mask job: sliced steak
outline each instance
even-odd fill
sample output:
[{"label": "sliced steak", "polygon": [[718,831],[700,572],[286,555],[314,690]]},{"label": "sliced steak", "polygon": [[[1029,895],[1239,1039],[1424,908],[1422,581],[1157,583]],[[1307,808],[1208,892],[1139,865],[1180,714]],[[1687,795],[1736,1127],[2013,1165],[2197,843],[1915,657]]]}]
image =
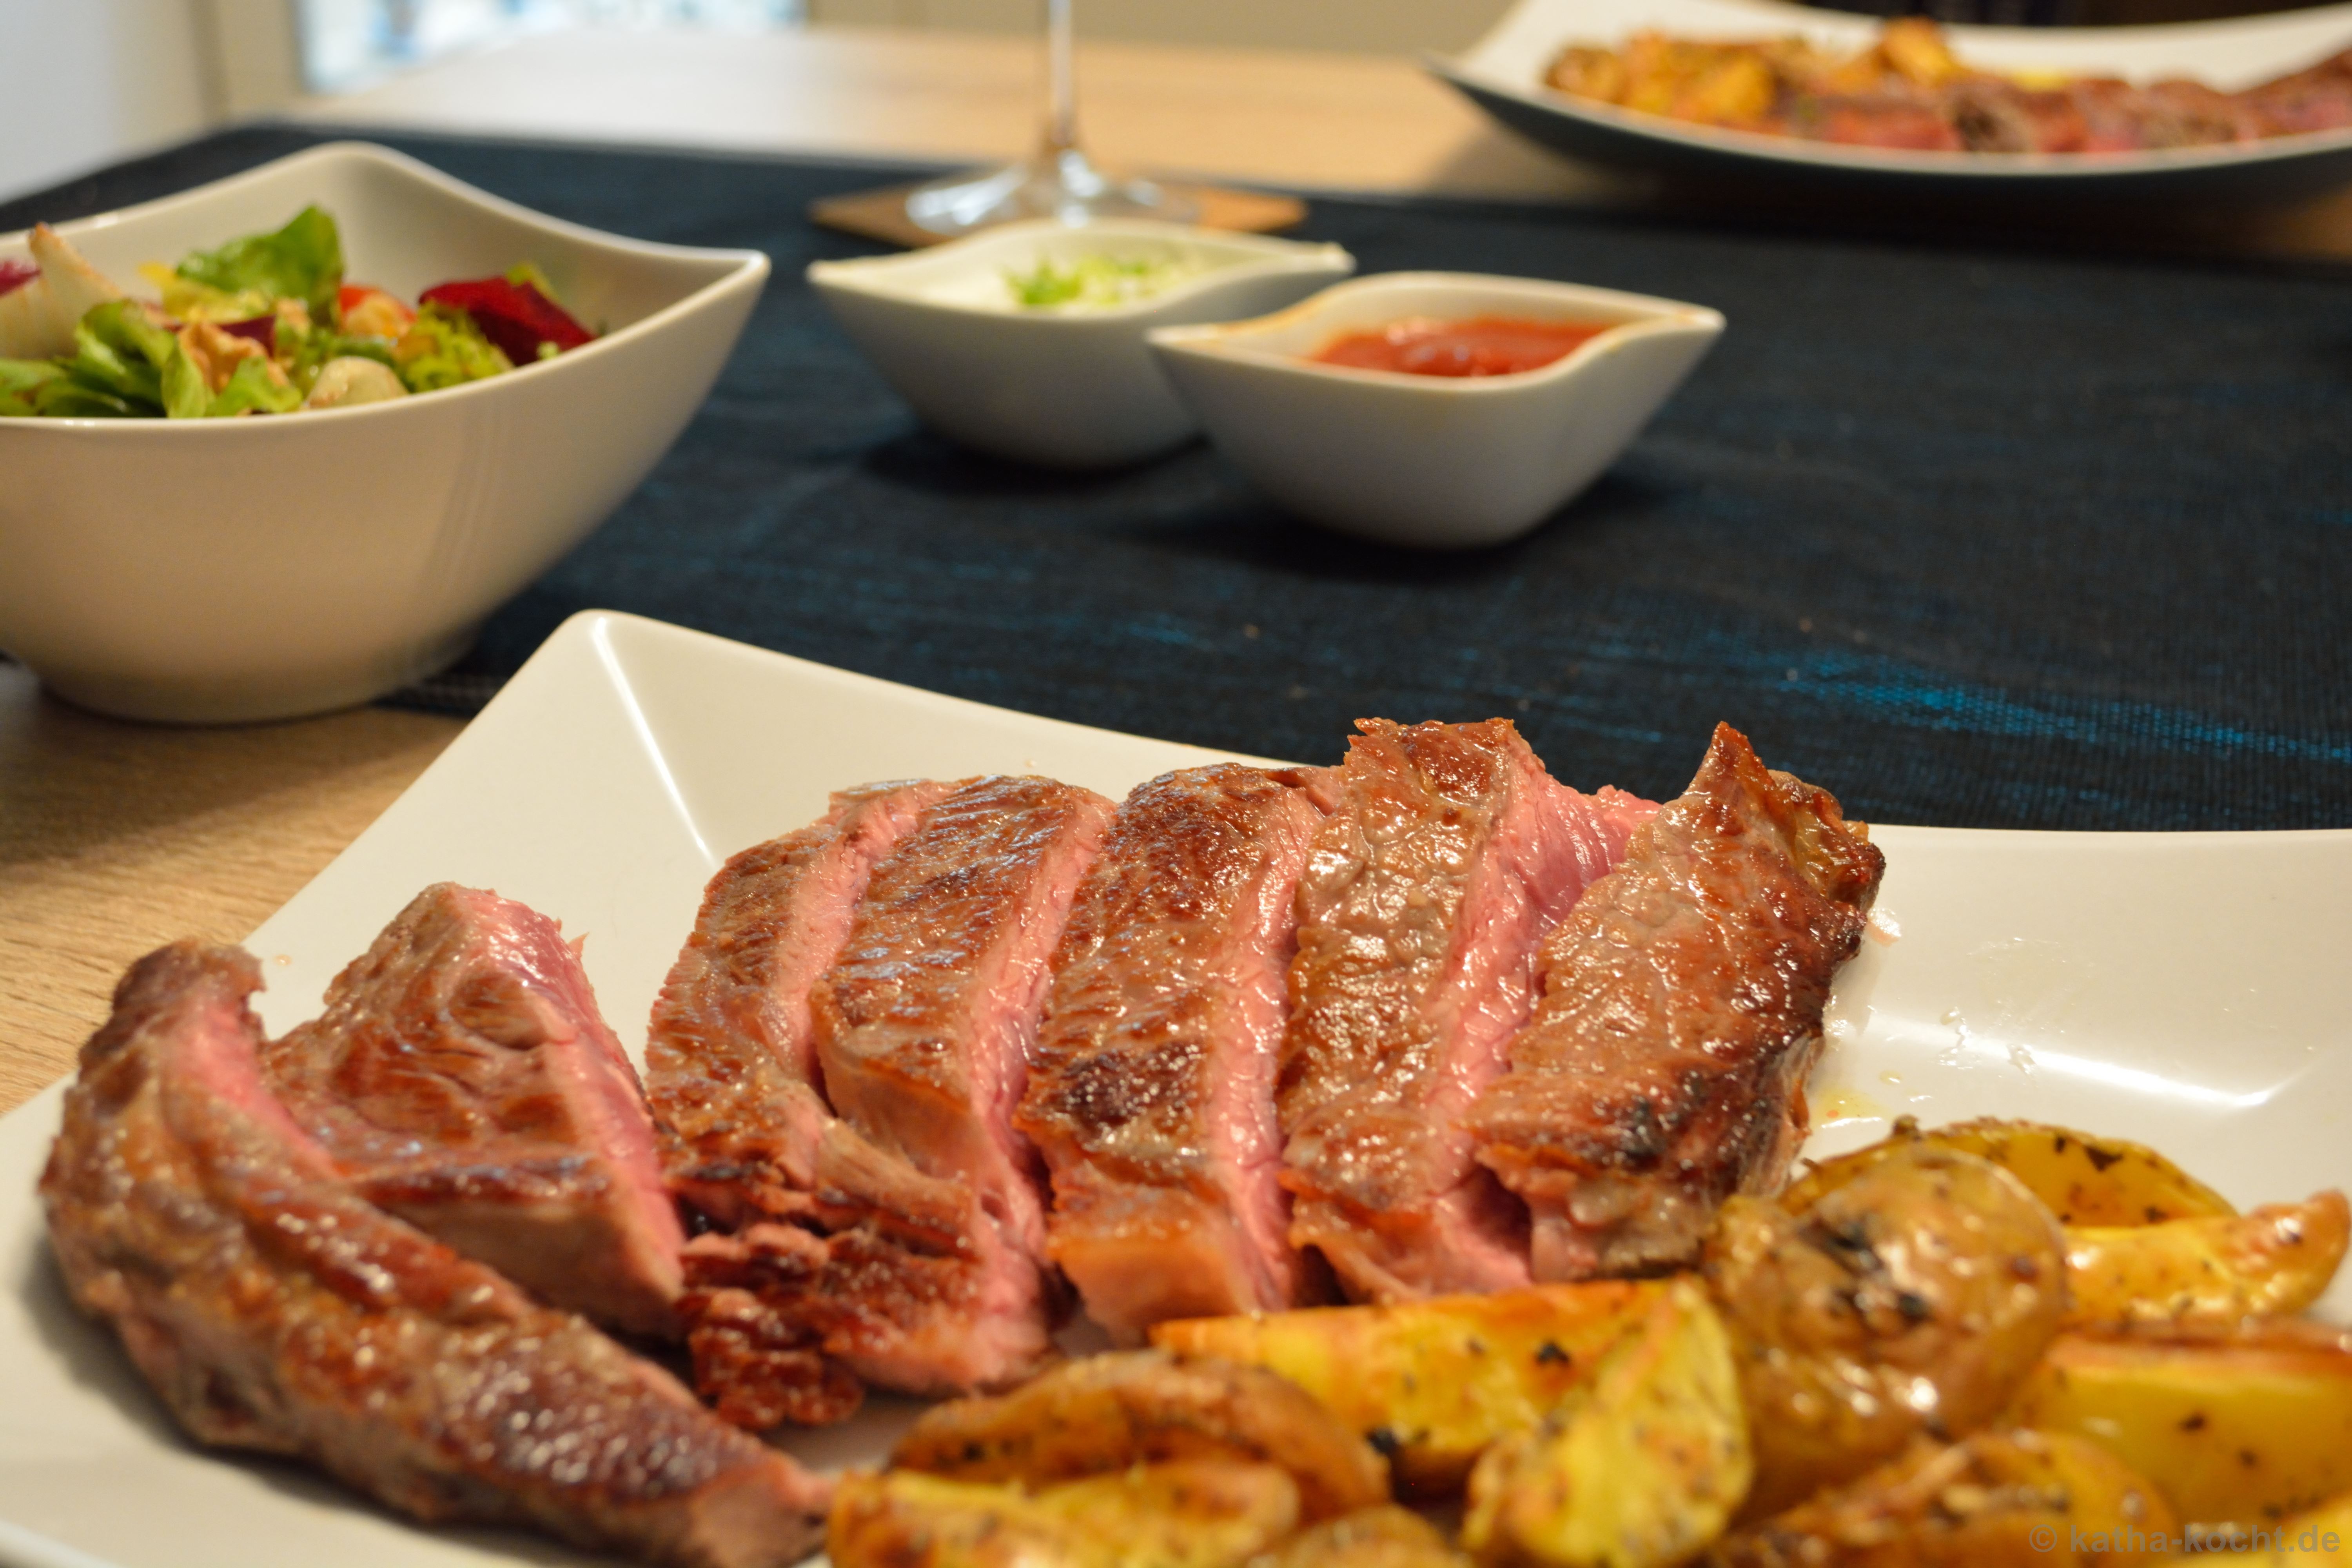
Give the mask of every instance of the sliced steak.
[{"label": "sliced steak", "polygon": [[928,1174],[835,1117],[817,1087],[810,989],[840,952],[875,868],[954,784],[880,784],[840,795],[820,823],[735,856],[709,883],[695,929],[656,1004],[647,1051],[648,1083],[670,1179],[701,1231],[687,1248],[688,1312],[698,1384],[729,1418],[749,1426],[844,1420],[857,1408],[865,1381],[928,1395],[1000,1386],[1033,1370],[1051,1351],[1044,1286],[1031,1258],[1007,1244],[968,1185]]},{"label": "sliced steak", "polygon": [[1279,1184],[1282,1148],[1272,1089],[1288,1006],[1286,973],[1295,945],[1295,889],[1324,812],[1300,776],[1220,763],[1162,775],[1130,794],[1082,888],[1055,960],[1055,976],[1018,1124],[1044,1153],[1052,1175],[1051,1250],[1097,1321],[1126,1338],[1166,1319],[1281,1310],[1313,1299],[1312,1278],[1288,1243],[1290,1198]]},{"label": "sliced steak", "polygon": [[1541,937],[1620,856],[1633,826],[1655,807],[1612,789],[1589,798],[1553,781],[1508,721],[1410,726],[1367,719],[1334,783],[1337,807],[1318,836],[1299,889],[1297,949],[1276,1104],[1286,1140],[1285,1184],[1296,1194],[1290,1240],[1320,1250],[1352,1297],[1381,1302],[1528,1283],[1526,1215],[1475,1163],[1462,1117],[1503,1067],[1502,1048],[1529,1016],[1533,953]]},{"label": "sliced steak", "polygon": [[117,990],[113,1016],[89,1043],[41,1187],[53,1245],[76,1304],[114,1328],[140,1369],[184,1427],[204,1442],[308,1459],[389,1506],[424,1520],[530,1524],[584,1546],[692,1568],[782,1568],[818,1545],[828,1485],[708,1414],[681,1385],[572,1315],[540,1305],[499,1276],[363,1201],[340,1179],[332,1155],[304,1134],[264,1087],[256,1058],[261,1034],[244,1000],[259,984],[257,964],[242,951],[186,943],[161,950],[135,965]]},{"label": "sliced steak", "polygon": [[932,1175],[969,1186],[1013,1248],[1045,1265],[1046,1239],[1037,1153],[1013,1125],[1051,974],[1050,962],[1086,870],[1099,850],[1117,807],[1099,795],[1047,779],[996,776],[972,780],[940,800],[876,868],[840,955],[811,993],[823,1082],[835,1111],[875,1142]]},{"label": "sliced steak", "polygon": [[653,1129],[634,1068],[599,1013],[577,952],[552,921],[498,895],[445,883],[427,888],[329,988],[325,1014],[262,1048],[264,1076],[299,1123],[333,1154],[342,1173],[370,1200],[562,1307],[641,1334],[673,1332],[684,1237],[656,1158]]},{"label": "sliced steak", "polygon": [[1803,1083],[1820,1047],[1824,1006],[1837,969],[1855,953],[1885,860],[1829,794],[1763,766],[1742,734],[1720,725],[1691,788],[1635,833],[1622,867],[1595,885],[1546,943],[1540,960],[1544,993],[1532,1022],[1509,1046],[1510,1071],[1484,1092],[1470,1121],[1482,1161],[1528,1204],[1534,1217],[1533,1266],[1539,1279],[1570,1279],[1687,1265],[1723,1197],[1777,1184],[1806,1131]]}]

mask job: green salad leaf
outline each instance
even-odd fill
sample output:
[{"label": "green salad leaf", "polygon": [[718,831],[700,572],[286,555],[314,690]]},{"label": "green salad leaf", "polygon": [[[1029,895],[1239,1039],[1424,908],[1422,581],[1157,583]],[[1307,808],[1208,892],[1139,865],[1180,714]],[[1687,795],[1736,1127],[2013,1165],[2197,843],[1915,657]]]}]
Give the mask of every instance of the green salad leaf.
[{"label": "green salad leaf", "polygon": [[175,419],[203,417],[211,405],[212,393],[205,376],[186,353],[184,347],[175,343],[175,352],[163,369],[162,379],[163,411],[168,417]]},{"label": "green salad leaf", "polygon": [[34,385],[31,397],[37,415],[54,417],[152,417],[163,414],[163,372],[179,351],[173,334],[151,321],[138,302],[122,299],[93,306],[75,330],[75,353],[53,363],[58,374]]},{"label": "green salad leaf", "polygon": [[260,358],[240,360],[225,386],[213,396],[203,416],[214,418],[229,417],[247,412],[282,414],[299,406],[304,395],[290,385],[271,378],[269,362]]},{"label": "green salad leaf", "polygon": [[304,395],[284,381],[272,377],[270,362],[258,356],[239,360],[224,386],[215,394],[184,346],[175,344],[175,353],[163,374],[164,410],[170,418],[222,418],[250,411],[275,414],[289,412],[300,405]]},{"label": "green salad leaf", "polygon": [[289,298],[304,301],[315,321],[333,321],[345,265],[336,223],[324,210],[311,205],[276,232],[245,237],[212,251],[192,252],[178,263],[177,277],[226,295],[257,294],[272,301]]},{"label": "green salad leaf", "polygon": [[39,413],[37,401],[37,388],[64,375],[61,367],[51,362],[0,358],[0,417],[30,417]]},{"label": "green salad leaf", "polygon": [[429,302],[421,310],[406,333],[394,347],[395,368],[410,392],[418,393],[458,385],[513,370],[512,361],[484,336],[467,313]]}]

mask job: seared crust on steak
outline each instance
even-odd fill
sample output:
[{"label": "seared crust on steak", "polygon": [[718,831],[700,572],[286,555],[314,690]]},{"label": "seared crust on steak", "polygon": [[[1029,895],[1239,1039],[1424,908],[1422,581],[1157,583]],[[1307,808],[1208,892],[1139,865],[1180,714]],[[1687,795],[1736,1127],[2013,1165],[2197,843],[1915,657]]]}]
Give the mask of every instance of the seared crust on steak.
[{"label": "seared crust on steak", "polygon": [[817,1086],[810,990],[841,950],[875,868],[955,784],[878,784],[840,794],[820,823],[736,855],[710,881],[697,923],[656,1005],[647,1050],[648,1083],[671,1183],[701,1230],[684,1255],[697,1384],[728,1418],[751,1427],[845,1420],[863,1398],[859,1378],[905,1392],[938,1394],[998,1385],[1025,1373],[1051,1352],[1036,1267],[1003,1237],[969,1186],[927,1173],[834,1115]]},{"label": "seared crust on steak", "polygon": [[1326,1257],[1353,1299],[1382,1301],[1508,1288],[1528,1282],[1524,1212],[1476,1163],[1463,1120],[1478,1092],[1503,1070],[1503,1047],[1529,1014],[1533,952],[1544,933],[1622,854],[1630,827],[1654,807],[1612,789],[1590,798],[1554,782],[1507,720],[1468,724],[1364,721],[1331,785],[1337,801],[1299,886],[1297,949],[1276,1104],[1286,1140],[1285,1184],[1296,1195],[1290,1239]]},{"label": "seared crust on steak", "polygon": [[1691,788],[1635,833],[1622,867],[1592,887],[1542,950],[1543,995],[1532,1022],[1510,1045],[1510,1071],[1484,1092],[1470,1120],[1481,1160],[1528,1203],[1534,1217],[1533,1267],[1538,1279],[1570,1279],[1687,1266],[1723,1197],[1777,1185],[1806,1131],[1803,1083],[1821,1046],[1823,1010],[1836,970],[1856,952],[1885,858],[1827,793],[1763,766],[1743,734],[1720,724]]},{"label": "seared crust on steak", "polygon": [[1055,959],[1055,978],[1017,1125],[1039,1146],[1052,1173],[1051,1249],[1097,1322],[1124,1336],[1171,1318],[1280,1310],[1313,1300],[1318,1279],[1288,1244],[1289,1196],[1279,1185],[1282,1148],[1271,1092],[1287,1008],[1286,972],[1295,944],[1295,888],[1323,813],[1300,777],[1227,763],[1163,774],[1131,792],[1086,881]]},{"label": "seared crust on steak", "polygon": [[706,1412],[681,1385],[573,1316],[539,1305],[502,1278],[360,1199],[263,1086],[255,1056],[261,1034],[244,1000],[259,984],[258,965],[240,950],[181,943],[142,959],[118,988],[113,1016],[87,1046],[41,1188],[54,1247],[74,1301],[117,1331],[139,1368],[184,1428],[205,1442],[309,1459],[389,1506],[423,1520],[530,1524],[583,1545],[687,1568],[782,1568],[817,1545],[828,1485]]},{"label": "seared crust on steak", "polygon": [[684,1237],[656,1156],[653,1129],[634,1068],[599,1012],[577,952],[552,921],[498,895],[444,883],[426,888],[329,988],[324,1016],[261,1047],[263,1070],[273,1090],[369,1200],[566,1309],[640,1334],[673,1333]]},{"label": "seared crust on steak", "polygon": [[1389,1494],[1388,1467],[1372,1447],[1297,1385],[1266,1369],[1149,1350],[1100,1354],[1064,1363],[1003,1396],[954,1401],[926,1411],[892,1453],[892,1465],[964,1480],[1043,1485],[1150,1464],[1208,1460],[1276,1465],[1298,1482],[1302,1517],[1313,1521],[1386,1501]]}]

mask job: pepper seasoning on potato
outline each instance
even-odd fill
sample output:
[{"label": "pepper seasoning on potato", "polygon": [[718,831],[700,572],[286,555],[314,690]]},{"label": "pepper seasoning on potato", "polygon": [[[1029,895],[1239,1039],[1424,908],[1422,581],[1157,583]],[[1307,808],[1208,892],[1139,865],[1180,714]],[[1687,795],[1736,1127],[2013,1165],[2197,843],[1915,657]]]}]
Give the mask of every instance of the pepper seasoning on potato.
[{"label": "pepper seasoning on potato", "polygon": [[1719,1542],[1706,1559],[1709,1568],[2112,1568],[2155,1560],[2178,1541],[2178,1522],[2158,1489],[2099,1445],[2076,1436],[2015,1430],[1979,1432],[1956,1445],[1920,1439],[1897,1458],[1843,1487],[1831,1489]]},{"label": "pepper seasoning on potato", "polygon": [[2352,1239],[2352,1212],[2341,1193],[2323,1192],[2303,1204],[2270,1205],[2241,1215],[2225,1199],[2160,1153],[2143,1145],[2043,1123],[1983,1119],[1922,1131],[1914,1119],[1903,1118],[1886,1141],[1820,1163],[1781,1193],[1781,1206],[1800,1212],[1907,1146],[1948,1149],[1990,1160],[2018,1178],[2066,1227],[2072,1325],[2166,1322],[2230,1324],[2249,1317],[2286,1316],[2302,1310],[2324,1294]]},{"label": "pepper seasoning on potato", "polygon": [[1174,1352],[1264,1367],[1297,1384],[1389,1456],[1399,1487],[1411,1495],[1438,1499],[1458,1490],[1480,1455],[1496,1439],[1536,1425],[1589,1376],[1601,1356],[1643,1320],[1668,1285],[1663,1281],[1600,1280],[1390,1304],[1325,1308],[1164,1322],[1150,1331],[1154,1344]]},{"label": "pepper seasoning on potato", "polygon": [[1496,1442],[1472,1474],[1463,1542],[1486,1568],[1661,1568],[1688,1561],[1723,1531],[1745,1498],[1754,1467],[1730,1339],[1702,1289],[1686,1278],[1675,1280],[1643,1320],[1539,1426]]},{"label": "pepper seasoning on potato", "polygon": [[1822,1487],[1851,1480],[1899,1453],[1916,1437],[1959,1438],[1999,1414],[2058,1331],[2067,1310],[2063,1235],[2048,1209],[2011,1173],[1973,1155],[1913,1142],[1896,1142],[1799,1213],[1770,1200],[1731,1198],[1706,1244],[1702,1269],[1738,1350],[1742,1389],[1755,1439],[1756,1477],[1747,1518],[1776,1513]]},{"label": "pepper seasoning on potato", "polygon": [[2293,1514],[2352,1491],[2352,1331],[2299,1319],[2220,1328],[2186,1326],[2067,1332],[2054,1341],[2017,1394],[2005,1419],[2050,1431],[2071,1431],[2096,1440],[2155,1483],[2192,1526],[2267,1529]]},{"label": "pepper seasoning on potato", "polygon": [[1377,1452],[1302,1388],[1265,1369],[1153,1350],[1101,1354],[1062,1363],[1003,1395],[959,1399],[931,1407],[918,1419],[891,1455],[893,1467],[971,1482],[1048,1484],[1146,1465],[1194,1461],[1274,1465],[1289,1474],[1297,1485],[1301,1519],[1313,1522],[1388,1502],[1388,1468]]},{"label": "pepper seasoning on potato", "polygon": [[1299,1489],[1279,1467],[1205,1459],[1144,1466],[1037,1489],[950,1480],[918,1472],[852,1473],[839,1483],[828,1524],[828,1552],[835,1568],[1232,1568],[1290,1536],[1299,1523]]},{"label": "pepper seasoning on potato", "polygon": [[2326,1191],[2303,1203],[2265,1205],[2242,1215],[2201,1216],[2133,1226],[2070,1227],[2067,1232],[2069,1282],[2074,1301],[2069,1325],[2203,1322],[2226,1325],[2249,1318],[2291,1316],[2317,1300],[2333,1279],[2352,1237],[2352,1208],[2340,1192]]}]

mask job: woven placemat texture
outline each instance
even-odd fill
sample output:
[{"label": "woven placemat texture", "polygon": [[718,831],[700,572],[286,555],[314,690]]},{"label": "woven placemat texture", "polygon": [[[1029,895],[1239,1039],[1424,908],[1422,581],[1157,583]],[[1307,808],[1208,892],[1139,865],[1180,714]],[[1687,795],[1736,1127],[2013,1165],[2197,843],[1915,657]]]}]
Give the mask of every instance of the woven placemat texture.
[{"label": "woven placemat texture", "polygon": [[[1666,795],[1685,784],[1717,719],[1748,729],[1769,761],[1835,789],[1853,815],[1887,822],[2123,830],[2352,826],[2352,278],[2340,271],[2039,253],[1988,241],[1927,245],[1521,207],[1316,200],[1301,236],[1347,245],[1368,270],[1452,268],[1570,279],[1709,303],[1732,321],[1718,349],[1604,480],[1526,542],[1491,552],[1431,557],[1351,543],[1288,520],[1204,447],[1108,477],[1058,477],[968,454],[927,433],[835,328],[800,279],[806,262],[868,248],[804,220],[811,199],[875,184],[877,167],[402,137],[381,137],[466,180],[558,216],[652,239],[769,250],[776,275],[719,388],[672,454],[602,530],[495,616],[464,665],[406,700],[462,712],[486,698],[567,614],[589,606],[630,610],[893,679],[1072,721],[1281,757],[1333,759],[1355,717],[1514,717],[1562,778]],[[0,208],[0,231],[171,192],[322,139],[267,127],[223,134]]]}]

